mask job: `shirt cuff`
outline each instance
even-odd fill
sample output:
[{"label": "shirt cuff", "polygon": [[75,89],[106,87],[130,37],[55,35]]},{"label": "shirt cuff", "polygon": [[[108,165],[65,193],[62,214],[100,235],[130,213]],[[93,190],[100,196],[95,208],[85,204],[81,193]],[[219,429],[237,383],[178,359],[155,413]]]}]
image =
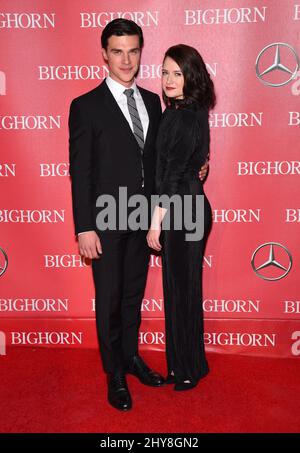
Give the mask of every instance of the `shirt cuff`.
[{"label": "shirt cuff", "polygon": [[90,230],[86,231],[77,233],[77,236],[81,235],[88,232],[92,232],[94,230]]}]

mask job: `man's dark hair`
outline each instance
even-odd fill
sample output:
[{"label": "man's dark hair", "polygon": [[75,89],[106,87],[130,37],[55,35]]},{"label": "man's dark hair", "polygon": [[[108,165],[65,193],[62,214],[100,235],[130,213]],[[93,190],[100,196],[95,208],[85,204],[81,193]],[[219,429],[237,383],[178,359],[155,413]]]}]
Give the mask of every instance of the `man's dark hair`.
[{"label": "man's dark hair", "polygon": [[102,33],[101,38],[101,44],[103,49],[107,50],[108,40],[112,35],[120,36],[129,35],[138,35],[140,48],[142,48],[144,43],[143,34],[141,27],[137,25],[134,21],[126,19],[121,18],[117,18],[107,24]]}]

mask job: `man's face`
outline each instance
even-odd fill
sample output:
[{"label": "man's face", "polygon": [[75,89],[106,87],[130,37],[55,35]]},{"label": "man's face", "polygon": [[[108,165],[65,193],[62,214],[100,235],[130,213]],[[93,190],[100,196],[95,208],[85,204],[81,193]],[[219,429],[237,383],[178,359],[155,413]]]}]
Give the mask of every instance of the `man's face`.
[{"label": "man's face", "polygon": [[103,57],[108,66],[111,78],[120,83],[126,87],[130,87],[139,68],[140,63],[141,51],[139,44],[139,39],[138,35],[128,35],[120,36],[112,35],[108,40],[107,50],[103,49],[102,50]]}]

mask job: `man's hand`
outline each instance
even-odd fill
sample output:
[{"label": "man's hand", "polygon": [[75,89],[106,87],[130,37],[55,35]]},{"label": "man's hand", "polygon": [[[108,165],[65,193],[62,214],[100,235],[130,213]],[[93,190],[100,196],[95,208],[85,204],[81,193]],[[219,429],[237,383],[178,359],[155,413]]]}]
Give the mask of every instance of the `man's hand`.
[{"label": "man's hand", "polygon": [[206,160],[205,164],[202,166],[199,172],[199,177],[202,182],[205,178],[207,174],[209,163],[208,165],[208,160]]},{"label": "man's hand", "polygon": [[99,258],[99,255],[102,254],[102,249],[100,240],[98,236],[95,231],[88,231],[90,232],[85,232],[78,235],[78,240],[79,250],[80,254],[86,258],[90,258],[91,259],[95,258]]}]

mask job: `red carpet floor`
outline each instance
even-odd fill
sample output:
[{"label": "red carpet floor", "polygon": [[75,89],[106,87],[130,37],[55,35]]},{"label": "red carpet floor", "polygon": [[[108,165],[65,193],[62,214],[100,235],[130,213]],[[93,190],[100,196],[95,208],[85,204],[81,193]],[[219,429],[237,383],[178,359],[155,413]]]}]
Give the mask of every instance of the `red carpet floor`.
[{"label": "red carpet floor", "polygon": [[[0,393],[0,404],[1,410],[0,433],[88,433],[92,432],[105,433],[129,433],[133,432],[182,433],[293,433],[300,432],[300,366],[299,359],[279,359],[213,354],[207,354],[211,371],[195,389],[185,392],[175,392],[171,386],[156,388],[144,387],[133,375],[127,378],[133,401],[133,409],[126,413],[121,413],[110,407],[106,401],[106,383],[97,350],[85,350],[13,348],[7,351],[7,355],[0,357],[1,378]],[[142,354],[149,364],[165,375],[165,361],[163,352],[148,352]]]}]

